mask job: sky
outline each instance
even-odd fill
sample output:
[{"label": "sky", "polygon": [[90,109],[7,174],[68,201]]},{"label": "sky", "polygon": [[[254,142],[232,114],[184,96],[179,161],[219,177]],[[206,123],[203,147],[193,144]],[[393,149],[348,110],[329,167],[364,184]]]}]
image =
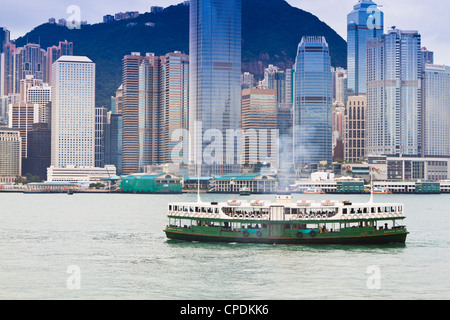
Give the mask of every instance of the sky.
[{"label": "sky", "polygon": [[[101,22],[104,15],[118,12],[133,11],[145,12],[150,10],[150,6],[160,6],[165,7],[183,2],[180,0],[44,0],[38,1],[20,0],[1,0],[0,7],[0,25],[11,31],[11,37],[14,39],[24,35],[35,27],[47,21],[50,17],[67,19],[71,14],[66,12],[68,7],[76,4],[80,9],[81,20],[85,20],[91,24]],[[448,0],[374,0],[377,4],[381,5],[385,16],[385,32],[388,27],[395,26],[399,29],[408,30],[418,30],[422,37],[422,45],[435,53],[435,63],[450,65],[450,34],[447,30],[450,13]],[[331,27],[346,40],[346,17],[358,0],[287,0],[291,5],[312,13]]]}]

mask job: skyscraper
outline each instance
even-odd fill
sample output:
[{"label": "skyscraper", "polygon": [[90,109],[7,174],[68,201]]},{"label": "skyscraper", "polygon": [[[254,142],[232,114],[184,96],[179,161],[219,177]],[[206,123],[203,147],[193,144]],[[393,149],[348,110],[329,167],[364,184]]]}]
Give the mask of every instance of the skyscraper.
[{"label": "skyscraper", "polygon": [[0,54],[3,53],[3,48],[5,44],[10,42],[10,31],[3,27],[0,27]]},{"label": "skyscraper", "polygon": [[[189,56],[178,52],[173,52],[161,57],[161,119],[160,142],[160,158],[162,163],[169,163],[173,161],[171,153],[178,142],[172,140],[172,136],[175,131],[180,129],[189,130]],[[182,158],[186,158],[185,163],[188,163],[188,150],[183,151],[187,153]],[[188,146],[188,140],[184,143]]]},{"label": "skyscraper", "polygon": [[122,99],[123,129],[122,135],[123,143],[123,150],[122,174],[131,174],[139,171],[139,135],[138,131],[139,115],[138,107],[139,101],[139,66],[142,58],[139,53],[133,53],[124,57],[122,61],[122,80],[123,82],[122,87],[123,101]]},{"label": "skyscraper", "polygon": [[421,155],[422,141],[421,133],[422,129],[421,83],[422,69],[421,38],[417,31],[404,31],[392,28],[389,33],[368,41],[367,48],[367,80],[367,154],[378,155],[402,155],[417,156]]},{"label": "skyscraper", "polygon": [[277,91],[274,89],[244,89],[242,92],[242,126],[243,134],[242,139],[243,163],[250,164],[269,162],[275,164],[278,159],[278,150],[276,128],[277,130]]},{"label": "skyscraper", "polygon": [[80,56],[62,56],[53,64],[52,113],[51,121],[52,123],[51,164],[57,168],[63,168],[69,165],[84,167],[94,167],[95,163],[95,65],[89,58]]},{"label": "skyscraper", "polygon": [[0,182],[11,182],[18,176],[22,176],[22,140],[21,135],[19,131],[15,129],[0,128]]},{"label": "skyscraper", "polygon": [[26,76],[31,75],[36,79],[46,82],[46,50],[42,49],[39,44],[26,44],[25,46],[17,49],[15,55],[15,82],[16,89],[15,93],[19,93],[20,87],[20,82],[22,79],[26,79]]},{"label": "skyscraper", "polygon": [[123,105],[115,110],[123,113],[123,127],[122,131],[123,173],[128,174],[141,171],[149,165],[172,162],[171,155],[175,142],[171,141],[171,134],[178,129],[188,129],[189,73],[189,56],[176,51],[162,56],[156,56],[152,53],[147,53],[145,57],[137,53],[133,53],[124,57],[123,62],[123,84],[116,94],[116,106]]},{"label": "skyscraper", "polygon": [[16,91],[15,73],[14,72],[15,68],[14,63],[15,59],[14,59],[17,49],[15,44],[11,43],[7,43],[4,47],[4,50],[1,56],[1,66],[0,70],[2,74],[0,78],[1,80],[1,95],[4,96],[15,93]]},{"label": "skyscraper", "polygon": [[345,111],[343,129],[344,160],[350,162],[358,162],[365,156],[366,134],[366,96],[355,96],[349,97]]},{"label": "skyscraper", "polygon": [[139,122],[138,126],[139,134],[139,169],[141,170],[146,166],[160,163],[159,153],[160,149],[159,133],[161,128],[160,123],[160,110],[161,92],[160,77],[161,59],[153,54],[148,53],[145,58],[141,62],[139,66],[139,84],[138,107],[138,116]]},{"label": "skyscraper", "polygon": [[[237,173],[240,169],[238,152],[235,152],[240,139],[237,138],[227,144],[225,136],[228,130],[234,131],[240,129],[241,89],[240,83],[241,65],[241,30],[242,0],[191,0],[190,5],[190,89],[189,106],[190,118],[190,164],[198,165],[202,164],[202,174],[211,174],[223,172]],[[214,156],[204,162],[203,151],[213,142],[214,138],[209,136],[222,134],[222,143],[216,141],[217,148],[224,147],[216,152]],[[234,150],[229,149],[234,145]]]},{"label": "skyscraper", "polygon": [[440,156],[450,157],[450,67],[442,65],[438,65],[426,64],[423,69],[423,82],[422,86],[423,100],[423,155],[427,157]]},{"label": "skyscraper", "polygon": [[295,65],[294,90],[294,136],[293,140],[294,146],[294,160],[297,165],[305,165],[311,163],[316,163],[323,161],[332,162],[332,82],[331,62],[328,45],[324,37],[303,37],[298,47],[297,56]]},{"label": "skyscraper", "polygon": [[366,48],[367,40],[375,38],[383,34],[384,26],[384,14],[379,10],[377,4],[370,0],[359,0],[347,17],[347,28],[348,58],[347,69],[348,67],[348,92],[350,96],[355,95],[366,94]]}]

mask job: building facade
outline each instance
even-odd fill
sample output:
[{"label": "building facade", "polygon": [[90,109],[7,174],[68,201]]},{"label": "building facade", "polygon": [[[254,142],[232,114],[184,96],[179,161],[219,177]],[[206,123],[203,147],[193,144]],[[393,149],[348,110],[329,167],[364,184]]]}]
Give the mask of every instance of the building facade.
[{"label": "building facade", "polygon": [[[173,52],[161,57],[161,72],[160,76],[161,86],[161,108],[160,112],[161,118],[161,129],[159,133],[160,137],[160,163],[170,163],[177,159],[172,159],[172,152],[179,141],[172,139],[173,134],[178,130],[189,130],[189,56],[180,52]],[[187,164],[189,160],[188,157],[188,140],[185,136],[186,141],[183,141],[186,146],[183,154],[181,157],[183,162]]]},{"label": "building facade", "polygon": [[95,64],[88,57],[74,56],[62,56],[53,65],[52,115],[51,119],[52,141],[51,146],[52,150],[51,157],[51,165],[57,168],[63,168],[69,165],[87,167],[94,167],[95,163]]},{"label": "building facade", "polygon": [[39,105],[35,104],[27,103],[24,102],[20,103],[14,103],[9,105],[8,116],[8,127],[19,130],[22,138],[22,157],[27,159],[28,155],[28,135],[31,130],[32,132],[33,125],[39,122]]},{"label": "building facade", "polygon": [[39,84],[29,88],[26,92],[26,102],[39,105],[39,123],[46,123],[50,124],[51,114],[51,87],[47,84]]},{"label": "building facade", "polygon": [[367,67],[367,153],[374,155],[394,155],[419,156],[422,151],[422,108],[421,85],[422,69],[421,60],[421,37],[417,31],[404,31],[392,28],[388,33],[368,42],[367,47]]},{"label": "building facade", "polygon": [[441,65],[436,65],[426,64],[424,67],[422,89],[423,87],[423,147],[423,155],[426,157],[450,157],[450,67]]},{"label": "building facade", "polygon": [[20,131],[14,129],[0,128],[0,178],[2,182],[10,181],[6,178],[14,178],[22,175],[22,140],[21,136]]},{"label": "building facade", "polygon": [[303,37],[298,47],[298,52],[296,60],[294,92],[294,160],[297,165],[306,165],[310,163],[317,163],[323,161],[332,163],[332,80],[331,64],[328,44],[324,37]]},{"label": "building facade", "polygon": [[352,96],[349,97],[345,111],[343,129],[344,159],[345,161],[350,163],[359,162],[365,157],[366,133],[366,96]]},{"label": "building facade", "polygon": [[243,158],[241,162],[245,164],[268,163],[275,165],[278,159],[278,151],[277,114],[277,93],[276,89],[246,89],[242,91],[242,147],[241,147]]},{"label": "building facade", "polygon": [[379,10],[377,4],[370,0],[359,0],[347,17],[347,36],[348,50],[347,54],[348,58],[347,66],[348,70],[348,95],[355,95],[366,94],[366,49],[367,41],[382,35],[384,31],[384,16],[383,12]]},{"label": "building facade", "polygon": [[[234,139],[234,150],[230,150],[231,143],[226,152],[222,152],[222,156],[203,161],[204,150],[212,143],[208,135],[204,135],[208,130],[225,135],[227,130],[240,130],[241,90],[240,82],[241,68],[241,32],[242,0],[190,0],[190,6],[190,93],[189,97],[190,129],[190,164],[202,166],[201,172],[203,176],[218,172],[236,172],[240,171],[239,155],[237,151],[239,140]],[[227,149],[226,139],[223,139],[223,149]]]}]

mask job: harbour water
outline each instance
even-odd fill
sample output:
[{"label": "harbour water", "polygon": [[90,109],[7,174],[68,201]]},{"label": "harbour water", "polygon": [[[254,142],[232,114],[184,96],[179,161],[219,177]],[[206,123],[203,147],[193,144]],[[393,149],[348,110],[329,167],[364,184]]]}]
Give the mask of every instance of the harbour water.
[{"label": "harbour water", "polygon": [[[410,233],[405,245],[373,246],[294,246],[190,243],[167,240],[163,231],[167,223],[167,203],[177,201],[196,201],[196,194],[172,195],[79,194],[70,196],[63,194],[0,194],[0,299],[130,299],[163,300],[218,300],[381,299],[450,299],[450,211],[449,207],[450,195],[375,195],[375,202],[405,202],[407,213],[406,224]],[[348,198],[355,202],[368,200],[369,195],[294,195],[294,201],[301,199],[337,199]],[[239,195],[204,194],[203,201],[222,201],[239,198]],[[274,199],[273,195],[253,195],[244,199]]]}]

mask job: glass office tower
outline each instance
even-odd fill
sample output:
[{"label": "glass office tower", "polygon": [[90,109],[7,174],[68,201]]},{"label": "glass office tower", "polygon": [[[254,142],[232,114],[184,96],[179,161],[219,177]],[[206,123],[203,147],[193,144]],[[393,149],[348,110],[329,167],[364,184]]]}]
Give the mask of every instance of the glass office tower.
[{"label": "glass office tower", "polygon": [[375,38],[383,34],[384,24],[384,15],[373,1],[369,0],[359,0],[352,12],[347,15],[347,23],[348,61],[347,65],[348,71],[348,93],[350,96],[366,94],[366,48],[367,40]]},{"label": "glass office tower", "polygon": [[419,156],[422,151],[422,94],[421,83],[422,73],[421,37],[417,31],[408,31],[392,29],[388,33],[368,42],[367,47],[367,80],[367,143],[366,148],[367,154],[378,155],[400,155]]},{"label": "glass office tower", "polygon": [[[207,175],[221,173],[235,173],[239,170],[240,164],[238,160],[239,155],[237,149],[239,137],[227,144],[234,147],[234,152],[226,151],[227,142],[226,135],[228,130],[240,130],[241,92],[240,80],[241,70],[241,26],[242,4],[241,0],[190,0],[190,41],[189,98],[190,162],[194,165],[202,165],[201,173]],[[213,142],[215,147],[211,148]]]},{"label": "glass office tower", "polygon": [[298,50],[295,67],[296,67],[294,82],[294,161],[296,165],[304,165],[323,161],[332,162],[332,81],[331,62],[328,45],[324,37],[303,37],[299,45]]}]

